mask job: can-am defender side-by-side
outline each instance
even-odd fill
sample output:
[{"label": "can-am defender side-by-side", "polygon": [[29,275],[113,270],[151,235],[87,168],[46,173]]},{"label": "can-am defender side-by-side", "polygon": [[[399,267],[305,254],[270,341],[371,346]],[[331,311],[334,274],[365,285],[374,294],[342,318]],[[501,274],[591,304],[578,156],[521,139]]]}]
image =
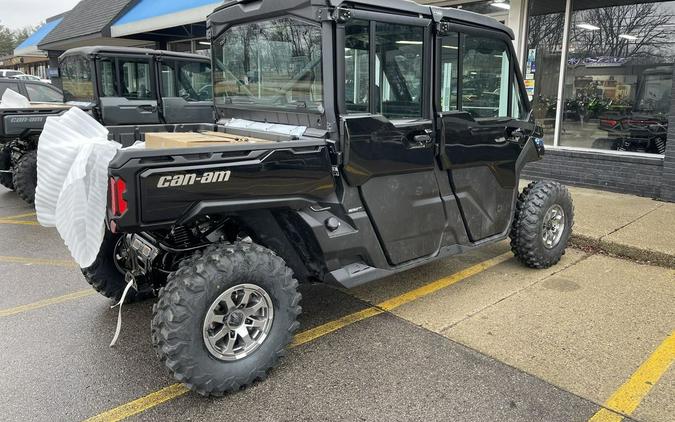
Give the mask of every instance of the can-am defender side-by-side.
[{"label": "can-am defender side-by-side", "polygon": [[[34,102],[41,103],[27,108],[0,108],[0,184],[16,192],[21,198],[32,205],[34,201],[37,178],[37,143],[47,118],[63,114],[71,107],[79,107],[91,114],[97,121],[110,128],[111,139],[123,143],[126,147],[135,137],[135,133],[151,131],[174,131],[177,124],[215,123],[212,95],[210,60],[206,57],[194,54],[125,47],[94,46],[76,48],[66,51],[59,59],[59,69],[63,86],[62,104],[46,103],[44,96]],[[177,130],[187,130],[182,127]]]},{"label": "can-am defender side-by-side", "polygon": [[544,151],[541,130],[530,121],[530,108],[512,44],[512,31],[492,19],[459,10],[430,7],[403,0],[356,0],[342,3],[334,0],[238,1],[225,2],[208,19],[214,66],[214,101],[220,121],[214,130],[224,135],[263,140],[171,149],[121,149],[109,165],[108,232],[94,265],[82,271],[89,282],[103,294],[119,300],[131,282],[127,300],[158,295],[152,319],[152,341],[157,353],[174,377],[202,395],[217,395],[237,390],[265,376],[283,354],[298,328],[300,306],[299,282],[327,282],[348,288],[510,237],[514,255],[527,266],[544,269],[557,263],[565,251],[573,222],[573,206],[567,189],[556,182],[537,181],[518,194],[519,173],[526,163],[540,159]]}]

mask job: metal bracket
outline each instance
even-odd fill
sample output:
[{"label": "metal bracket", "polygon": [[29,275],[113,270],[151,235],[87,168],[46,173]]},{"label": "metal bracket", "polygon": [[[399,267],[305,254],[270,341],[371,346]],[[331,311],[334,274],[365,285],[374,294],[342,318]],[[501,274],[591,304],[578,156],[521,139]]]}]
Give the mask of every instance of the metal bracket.
[{"label": "metal bracket", "polygon": [[345,23],[349,21],[352,17],[352,11],[349,9],[341,7],[338,7],[334,10],[333,15],[333,20],[334,20],[338,23]]},{"label": "metal bracket", "polygon": [[448,22],[440,22],[436,24],[436,28],[439,35],[446,35],[453,31],[451,31],[451,24]]}]

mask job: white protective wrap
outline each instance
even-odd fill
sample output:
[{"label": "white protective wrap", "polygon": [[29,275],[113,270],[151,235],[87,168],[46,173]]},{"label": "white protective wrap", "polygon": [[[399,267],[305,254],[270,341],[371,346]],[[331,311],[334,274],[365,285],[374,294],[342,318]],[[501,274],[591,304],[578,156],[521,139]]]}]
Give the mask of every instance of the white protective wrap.
[{"label": "white protective wrap", "polygon": [[79,108],[72,108],[60,116],[48,117],[38,143],[37,174],[37,185],[35,205],[39,223],[46,227],[56,227],[76,262],[83,268],[90,266],[94,261],[99,250],[104,236],[108,183],[107,179],[108,165],[120,147],[119,143],[108,141],[108,130]]},{"label": "white protective wrap", "polygon": [[29,108],[30,104],[29,100],[24,96],[10,89],[6,89],[2,96],[0,100],[0,108]]}]

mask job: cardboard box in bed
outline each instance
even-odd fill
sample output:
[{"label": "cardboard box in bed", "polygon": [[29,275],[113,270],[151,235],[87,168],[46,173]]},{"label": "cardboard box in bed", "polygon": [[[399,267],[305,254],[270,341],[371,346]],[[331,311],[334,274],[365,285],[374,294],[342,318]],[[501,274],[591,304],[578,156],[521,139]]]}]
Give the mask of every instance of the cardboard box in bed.
[{"label": "cardboard box in bed", "polygon": [[146,149],[188,148],[192,147],[211,146],[227,144],[264,143],[269,143],[273,141],[218,132],[150,132],[145,134]]}]

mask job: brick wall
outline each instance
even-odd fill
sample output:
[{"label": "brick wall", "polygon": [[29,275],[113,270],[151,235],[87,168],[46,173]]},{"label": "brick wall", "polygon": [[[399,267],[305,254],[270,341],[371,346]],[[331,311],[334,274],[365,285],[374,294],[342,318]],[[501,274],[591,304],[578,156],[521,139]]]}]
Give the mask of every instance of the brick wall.
[{"label": "brick wall", "polygon": [[[532,179],[552,179],[570,185],[620,192],[655,198],[661,198],[662,182],[662,176],[664,168],[664,160],[659,157],[638,157],[626,155],[555,149],[549,148],[543,160],[531,163],[525,167],[522,177]],[[669,153],[675,153],[675,141],[668,144]],[[675,159],[671,159],[671,163],[675,168]]]}]

